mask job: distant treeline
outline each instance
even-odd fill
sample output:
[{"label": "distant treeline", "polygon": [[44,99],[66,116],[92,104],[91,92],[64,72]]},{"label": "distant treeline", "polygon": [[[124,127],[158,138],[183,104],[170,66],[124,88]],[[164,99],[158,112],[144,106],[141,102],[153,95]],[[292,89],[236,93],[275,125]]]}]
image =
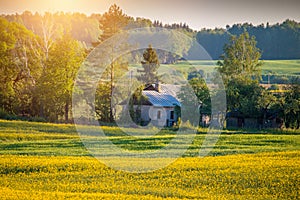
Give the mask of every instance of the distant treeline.
[{"label": "distant treeline", "polygon": [[[288,19],[280,24],[270,25],[269,23],[256,26],[248,23],[242,24],[235,24],[231,26],[227,25],[226,28],[204,29],[197,31],[193,30],[185,23],[164,24],[160,21],[147,19],[139,17],[135,18],[128,16],[130,20],[127,28],[154,27],[160,27],[178,30],[192,37],[196,38],[199,43],[203,46],[213,59],[218,60],[222,54],[224,45],[229,41],[230,36],[235,35],[239,35],[246,31],[251,35],[255,36],[257,43],[257,47],[262,51],[262,59],[300,59],[300,23]],[[99,41],[99,36],[103,32],[103,28],[99,22],[102,16],[101,14],[93,14],[89,16],[81,13],[66,13],[62,12],[41,14],[27,11],[21,14],[1,15],[9,21],[17,22],[23,24],[28,29],[41,36],[46,31],[42,29],[46,23],[53,31],[53,37],[61,35],[61,33],[66,32],[70,33],[73,38],[83,43],[88,47]],[[189,52],[183,52],[189,59],[193,59],[193,55],[189,55]],[[180,48],[187,49],[191,47],[182,47]]]},{"label": "distant treeline", "polygon": [[206,49],[213,59],[219,59],[219,57],[223,51],[224,44],[228,43],[229,39],[231,35],[239,35],[246,31],[251,35],[255,36],[257,43],[257,47],[261,50],[262,54],[262,59],[300,59],[300,23],[291,20],[287,20],[280,24],[270,25],[267,23],[266,25],[262,24],[258,26],[254,26],[248,23],[242,24],[236,24],[232,26],[227,26],[226,29],[204,29],[198,32],[196,37],[199,43]]}]

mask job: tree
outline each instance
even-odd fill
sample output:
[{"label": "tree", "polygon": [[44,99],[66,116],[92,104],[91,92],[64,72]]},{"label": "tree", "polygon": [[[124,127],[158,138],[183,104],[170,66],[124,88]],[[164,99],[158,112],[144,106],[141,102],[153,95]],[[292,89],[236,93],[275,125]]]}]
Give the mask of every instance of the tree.
[{"label": "tree", "polygon": [[261,96],[262,92],[262,88],[256,83],[255,82],[247,83],[240,79],[236,79],[238,80],[231,80],[228,84],[226,89],[227,103],[227,110],[230,111],[238,111],[242,113],[244,117],[252,117],[259,118],[260,116],[260,109],[259,111],[257,104],[258,106],[259,97]]},{"label": "tree", "polygon": [[201,108],[203,113],[210,114],[211,112],[211,103],[209,89],[206,84],[204,79],[202,78],[194,78],[190,80],[189,79],[189,83],[193,89],[194,92],[197,97],[201,102]]},{"label": "tree", "polygon": [[183,115],[182,121],[186,121],[191,119],[195,120],[200,118],[199,123],[203,122],[202,121],[202,114],[209,115],[211,114],[211,104],[210,93],[204,79],[197,77],[198,78],[193,78],[189,80],[188,85],[182,86],[179,95],[178,93],[178,98],[180,99],[182,104],[182,108],[181,113],[185,113],[186,116]]},{"label": "tree", "polygon": [[140,76],[138,77],[138,81],[139,80],[146,84],[146,85],[156,83],[158,82],[158,73],[157,71],[160,65],[156,51],[153,49],[151,45],[149,45],[149,47],[144,51],[143,56],[143,61],[141,62],[142,64],[143,70],[139,70],[137,71],[141,73]]},{"label": "tree", "polygon": [[136,124],[143,125],[143,123],[141,117],[141,108],[142,104],[148,100],[148,98],[147,97],[142,95],[142,92],[144,88],[143,86],[139,86],[134,92],[129,100],[129,110],[130,116],[134,123]]},{"label": "tree", "polygon": [[285,87],[285,93],[278,98],[276,108],[279,112],[280,114],[283,118],[284,127],[287,128],[294,128],[299,129],[300,127],[300,83],[299,79],[297,79],[293,81],[293,83]]},{"label": "tree", "polygon": [[94,95],[98,98],[95,98],[95,110],[98,120],[102,122],[111,122],[110,117],[111,99],[110,93],[108,92],[110,89],[110,83],[108,82],[100,82],[96,90],[96,94]]},{"label": "tree", "polygon": [[36,93],[39,105],[42,108],[44,116],[51,121],[57,121],[59,116],[64,116],[65,123],[69,121],[70,108],[71,104],[71,96],[73,88],[75,78],[78,70],[81,64],[85,57],[85,52],[78,42],[72,38],[68,33],[53,43],[53,44],[49,51],[49,57],[47,61],[46,66],[45,73],[40,78],[36,89]]},{"label": "tree", "polygon": [[0,103],[2,107],[2,109],[8,111],[12,111],[11,107],[10,100],[14,94],[13,84],[13,80],[16,73],[17,75],[16,68],[11,66],[13,66],[13,58],[11,54],[11,52],[14,48],[15,47],[16,39],[13,33],[12,34],[13,29],[12,25],[6,20],[2,18],[0,18],[0,52]]},{"label": "tree", "polygon": [[[107,90],[97,94],[96,98],[101,98],[101,93],[103,96],[105,91],[106,92],[105,96],[107,96],[108,94],[109,104],[103,107],[104,106],[95,105],[96,113],[98,113],[98,117],[101,116],[100,119],[109,119],[109,122],[114,122],[115,118],[115,107],[118,102],[112,101],[113,92],[115,87],[116,78],[121,75],[121,73],[128,69],[128,65],[124,61],[122,57],[116,58],[116,51],[119,50],[127,48],[127,44],[121,41],[125,39],[120,37],[120,40],[115,38],[116,41],[111,41],[110,46],[106,48],[110,56],[110,65],[106,69],[105,73],[103,75],[102,80],[109,82],[109,88],[103,86],[102,88],[106,88]],[[100,20],[101,28],[103,30],[103,34],[99,37],[100,43],[108,39],[116,34],[121,32],[125,27],[128,23],[129,19],[118,6],[115,4],[110,7],[108,12],[104,13],[104,14]],[[103,113],[109,113],[109,117],[103,117]],[[107,112],[104,108],[109,109]],[[98,85],[101,86],[101,83]]]},{"label": "tree", "polygon": [[261,88],[261,93],[258,97],[257,108],[261,111],[263,115],[262,119],[263,119],[262,123],[266,125],[267,115],[268,110],[272,108],[272,107],[276,102],[276,98],[272,93],[265,89]]},{"label": "tree", "polygon": [[224,53],[221,57],[222,61],[218,61],[219,66],[218,70],[222,76],[225,85],[232,79],[237,80],[235,79],[240,79],[247,83],[254,81],[258,81],[260,78],[260,68],[263,63],[259,60],[261,56],[260,50],[256,46],[256,42],[254,36],[250,37],[248,33],[245,32],[239,36],[232,36],[229,43],[225,45],[224,49]]},{"label": "tree", "polygon": [[239,36],[235,36],[231,37],[230,42],[224,46],[224,53],[221,57],[222,61],[218,61],[219,66],[217,69],[220,73],[223,79],[226,88],[227,104],[227,111],[237,111],[241,113],[243,117],[256,118],[261,118],[260,113],[259,104],[264,108],[269,106],[265,99],[258,99],[262,94],[263,89],[259,86],[260,74],[260,66],[263,64],[259,60],[261,55],[259,50],[256,46],[256,42],[254,37],[250,37],[248,33],[245,32]]},{"label": "tree", "polygon": [[35,84],[36,79],[40,74],[40,69],[38,65],[38,61],[33,52],[37,47],[32,44],[38,36],[27,30],[24,26],[16,23],[11,23],[2,18],[0,18],[0,81],[0,104],[2,105],[2,109],[14,114],[28,114],[30,105],[30,90]]},{"label": "tree", "polygon": [[271,26],[268,22],[266,25],[262,24],[255,26],[251,24],[247,23],[241,24],[235,24],[232,26],[227,25],[225,29],[203,29],[197,33],[197,39],[200,44],[206,49],[213,59],[217,59],[220,57],[222,48],[224,44],[228,42],[228,35],[238,35],[242,34],[246,31],[251,35],[255,36],[257,43],[257,47],[262,50],[262,58],[267,60],[270,59],[295,59],[299,58],[300,48],[300,36],[299,38],[300,23],[288,19],[280,24],[278,23]]},{"label": "tree", "polygon": [[121,32],[126,26],[128,23],[130,18],[125,14],[123,12],[121,8],[115,4],[114,3],[111,7],[110,5],[109,11],[104,13],[102,17],[99,22],[100,22],[100,29],[104,31],[103,32],[99,38],[100,41],[102,42],[114,35]]}]

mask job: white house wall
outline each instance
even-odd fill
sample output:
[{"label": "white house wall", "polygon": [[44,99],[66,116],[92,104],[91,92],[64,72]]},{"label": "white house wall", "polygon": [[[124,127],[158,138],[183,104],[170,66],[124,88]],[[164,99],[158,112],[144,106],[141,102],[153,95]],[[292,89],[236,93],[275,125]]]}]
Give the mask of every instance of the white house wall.
[{"label": "white house wall", "polygon": [[[174,111],[174,108],[172,107],[153,107],[149,106],[148,115],[150,121],[151,118],[151,123],[156,126],[169,126],[169,124],[165,124],[168,122],[166,121],[170,122],[175,121],[176,117],[174,113],[174,119],[172,120],[170,119],[171,115],[170,116],[171,111]],[[161,112],[161,116],[159,120],[157,117],[158,110],[159,111]],[[142,116],[147,115],[146,114],[145,112],[144,115],[142,113]],[[146,109],[142,109],[145,111],[146,111]]]}]

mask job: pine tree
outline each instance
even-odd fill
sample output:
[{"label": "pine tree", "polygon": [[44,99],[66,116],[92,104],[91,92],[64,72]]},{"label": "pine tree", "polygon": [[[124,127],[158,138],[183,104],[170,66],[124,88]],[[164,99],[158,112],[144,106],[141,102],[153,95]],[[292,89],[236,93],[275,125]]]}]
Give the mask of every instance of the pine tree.
[{"label": "pine tree", "polygon": [[124,27],[128,24],[130,17],[129,17],[125,14],[123,12],[121,8],[115,4],[113,4],[109,9],[109,11],[103,14],[103,15],[99,22],[100,22],[100,29],[104,30],[103,31],[102,35],[99,37],[100,41],[103,41],[109,38],[115,34],[119,33],[120,31],[124,29]]},{"label": "pine tree", "polygon": [[[112,98],[116,80],[122,71],[126,71],[128,66],[121,58],[116,58],[116,49],[121,50],[119,49],[126,48],[127,43],[123,43],[119,44],[120,41],[111,41],[109,47],[106,47],[107,51],[109,51],[111,63],[106,69],[103,75],[108,77],[109,87],[105,86],[106,87],[102,86],[102,88],[106,89],[106,93],[102,92],[97,94],[96,98],[102,98],[102,94],[103,95],[108,98],[109,101],[103,101],[107,103],[104,107],[101,103],[96,105],[96,111],[100,119],[104,119],[109,122],[114,122],[115,118],[115,108],[113,108],[117,105],[112,103]],[[127,15],[123,13],[122,9],[115,4],[109,8],[109,11],[104,14],[100,20],[101,28],[103,31],[102,35],[99,38],[100,42],[99,43],[103,42],[111,37],[120,33],[124,30],[125,26],[128,25],[130,19]],[[109,116],[102,117],[103,115],[107,115],[107,112]]]},{"label": "pine tree", "polygon": [[144,70],[137,70],[142,74],[137,79],[147,84],[150,84],[158,82],[158,76],[157,69],[158,69],[160,65],[156,51],[153,49],[151,45],[149,45],[149,47],[144,51],[143,56],[143,61],[141,62],[143,69]]}]

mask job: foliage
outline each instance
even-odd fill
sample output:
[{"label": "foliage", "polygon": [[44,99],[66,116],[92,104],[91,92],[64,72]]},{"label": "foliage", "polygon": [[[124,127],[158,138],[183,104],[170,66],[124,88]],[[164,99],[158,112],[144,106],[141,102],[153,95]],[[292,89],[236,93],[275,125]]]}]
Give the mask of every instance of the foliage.
[{"label": "foliage", "polygon": [[222,55],[222,49],[224,45],[229,42],[229,38],[234,35],[237,36],[247,31],[251,36],[255,36],[257,43],[258,48],[262,50],[262,58],[270,60],[279,59],[299,59],[299,55],[300,49],[299,45],[300,39],[299,35],[300,23],[292,20],[287,19],[279,25],[279,23],[272,25],[268,24],[261,24],[257,26],[248,23],[240,24],[235,24],[231,26],[227,25],[226,29],[221,29],[217,28],[213,29],[203,29],[197,32],[197,40],[208,52],[213,59],[219,59],[220,55]]},{"label": "foliage", "polygon": [[279,95],[278,99],[276,103],[278,103],[273,107],[278,110],[279,114],[283,117],[284,122],[284,126],[287,128],[294,128],[299,129],[300,127],[300,84],[299,79],[295,79],[292,85],[285,86],[285,92],[283,95]]},{"label": "foliage", "polygon": [[32,32],[27,30],[24,26],[16,23],[11,23],[0,17],[1,30],[0,31],[1,36],[0,49],[0,104],[4,110],[10,113],[17,113],[28,114],[30,107],[29,103],[30,101],[30,89],[33,87],[41,69],[38,63],[37,58],[34,53],[36,47],[35,42],[37,38]]},{"label": "foliage", "polygon": [[129,110],[130,116],[133,121],[134,122],[139,125],[144,125],[141,118],[141,107],[148,99],[146,96],[142,95],[142,91],[144,90],[144,86],[142,85],[136,89],[132,95],[129,100]]},{"label": "foliage", "polygon": [[85,57],[85,52],[80,46],[78,42],[72,39],[70,35],[66,34],[56,41],[55,42],[50,50],[47,62],[46,63],[46,67],[43,71],[41,77],[37,80],[37,84],[35,90],[35,99],[40,103],[36,105],[36,112],[42,112],[42,116],[46,118],[51,121],[57,121],[59,116],[65,116],[65,122],[69,122],[69,114],[71,102],[71,96],[76,75],[79,68],[81,64]]},{"label": "foliage", "polygon": [[[223,52],[222,51],[224,44],[228,43],[230,36],[235,35],[240,35],[246,31],[257,39],[258,48],[262,50],[262,58],[272,60],[277,59],[299,59],[299,30],[300,26],[298,22],[288,19],[283,22],[272,25],[268,23],[255,26],[249,23],[228,25],[226,28],[204,29],[197,31],[193,30],[185,23],[162,24],[163,22],[138,17],[135,19],[132,17],[127,16],[130,22],[126,25],[126,28],[156,27],[172,29],[183,33],[193,38],[196,37],[197,41],[202,45],[213,59],[218,59]],[[51,14],[50,12],[43,15],[26,11],[20,14],[1,15],[8,20],[22,24],[28,29],[33,31],[38,35],[42,37],[43,33],[42,28],[42,21],[45,22],[44,18],[46,14],[51,17],[55,25],[56,32],[53,37],[58,37],[63,32],[70,32],[73,38],[81,42],[85,43],[88,47],[92,44],[99,44],[98,41],[100,33],[106,28],[98,23],[103,17],[105,15],[95,14],[88,16],[82,13],[67,13],[59,12]],[[183,43],[179,48],[190,47],[187,43]]]},{"label": "foliage", "polygon": [[205,82],[203,78],[199,77],[197,78],[193,78],[188,81],[188,85],[186,85],[182,86],[180,91],[178,95],[178,97],[181,101],[182,106],[182,110],[181,113],[185,113],[185,115],[188,114],[188,117],[183,115],[182,117],[182,121],[185,122],[190,118],[194,118],[195,117],[200,120],[197,120],[199,125],[202,121],[202,115],[210,115],[211,113],[211,104],[210,93],[206,83]]},{"label": "foliage", "polygon": [[120,33],[125,27],[129,22],[129,17],[125,14],[123,12],[121,8],[115,4],[114,3],[111,7],[110,5],[109,11],[104,13],[100,20],[99,21],[101,30],[103,30],[103,32],[100,37],[99,40],[103,42],[105,40],[109,38],[115,34]]},{"label": "foliage", "polygon": [[262,88],[257,84],[253,82],[250,84],[245,83],[244,81],[239,79],[236,79],[229,82],[227,88],[226,96],[227,100],[227,107],[228,111],[238,111],[244,114],[245,117],[258,117],[259,113],[256,107],[257,107],[258,99],[261,93]]},{"label": "foliage", "polygon": [[[115,121],[116,117],[115,107],[118,105],[117,99],[113,100],[113,94],[115,87],[115,85],[118,80],[117,78],[123,75],[128,69],[128,65],[126,61],[121,57],[116,57],[116,52],[120,51],[126,48],[128,44],[124,40],[124,38],[113,39],[118,41],[112,41],[109,46],[102,47],[109,51],[110,57],[110,61],[109,65],[105,70],[102,76],[102,80],[104,80],[109,84],[103,83],[98,84],[101,88],[97,88],[96,99],[101,99],[103,95],[103,100],[96,100],[96,110],[97,116],[101,121],[113,123]],[[100,20],[100,23],[103,29],[103,33],[100,37],[100,41],[103,42],[118,33],[122,32],[124,28],[128,23],[129,19],[118,6],[115,4],[110,7],[108,12],[106,12]],[[121,36],[124,37],[124,35]]]},{"label": "foliage", "polygon": [[84,51],[79,43],[73,39],[67,34],[55,41],[51,41],[51,38],[43,38],[43,40],[20,24],[14,23],[10,23],[1,18],[2,27],[6,30],[0,31],[3,35],[1,44],[3,45],[1,56],[1,65],[0,74],[2,83],[0,87],[1,105],[2,109],[9,113],[23,116],[29,118],[39,116],[51,121],[57,121],[59,115],[65,115],[65,121],[68,121],[71,98],[71,93],[74,81],[78,68],[85,56]]},{"label": "foliage", "polygon": [[275,97],[259,85],[260,75],[260,68],[263,62],[259,61],[261,55],[259,49],[256,48],[256,42],[254,37],[250,38],[249,34],[246,32],[237,37],[232,37],[229,44],[226,44],[224,48],[224,55],[222,55],[223,61],[218,61],[219,68],[217,68],[222,77],[226,87],[227,107],[227,111],[232,113],[239,113],[239,118],[251,118],[262,119],[262,125],[264,125],[267,117],[267,113],[271,106],[275,101]]},{"label": "foliage", "polygon": [[159,80],[158,73],[157,71],[160,65],[159,62],[158,57],[155,50],[153,49],[151,45],[149,45],[149,47],[144,51],[143,56],[143,61],[141,62],[142,64],[143,70],[140,70],[137,72],[141,73],[137,80],[139,80],[146,85],[157,83]]},{"label": "foliage", "polygon": [[203,111],[204,113],[208,114],[211,112],[211,108],[210,93],[207,85],[204,80],[205,79],[199,78],[194,78],[190,80],[189,79],[189,83],[193,89],[194,92],[197,97],[201,102]]},{"label": "foliage", "polygon": [[110,115],[109,110],[110,112],[111,101],[111,97],[109,92],[108,92],[110,88],[110,84],[108,83],[99,83],[98,88],[97,86],[95,97],[96,95],[95,102],[95,110],[98,120],[102,122],[110,122],[110,118],[109,117]]},{"label": "foliage", "polygon": [[60,38],[61,33],[69,33],[75,39],[89,46],[93,43],[98,41],[98,37],[101,31],[99,28],[98,15],[94,14],[90,16],[86,16],[85,14],[81,13],[67,13],[61,12],[51,13],[47,12],[42,15],[37,12],[33,14],[29,11],[26,11],[21,14],[17,14],[3,15],[8,21],[16,22],[24,25],[27,29],[32,31],[41,37],[45,36],[44,34],[51,30],[50,38],[55,39]]},{"label": "foliage", "polygon": [[253,80],[259,80],[260,76],[260,68],[263,63],[259,60],[261,56],[259,49],[256,46],[256,42],[254,37],[250,38],[249,34],[246,32],[237,37],[235,36],[231,37],[230,42],[224,46],[224,53],[221,57],[222,61],[217,62],[219,66],[218,70],[222,76],[225,86],[229,80],[233,80],[240,79],[245,82],[249,83]]}]

